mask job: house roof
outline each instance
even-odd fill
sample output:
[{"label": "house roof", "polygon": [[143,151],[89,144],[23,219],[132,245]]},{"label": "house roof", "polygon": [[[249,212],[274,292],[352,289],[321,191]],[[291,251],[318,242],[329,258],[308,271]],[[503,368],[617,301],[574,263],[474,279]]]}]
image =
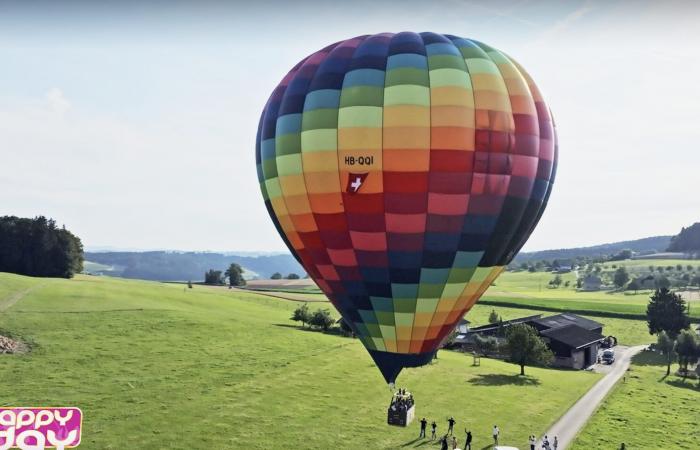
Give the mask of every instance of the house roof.
[{"label": "house roof", "polygon": [[[541,314],[534,315],[515,319],[503,321],[502,324],[504,326],[526,322],[530,322],[535,320],[541,318]],[[498,328],[502,323],[496,323],[494,324],[490,324],[472,328],[471,327],[470,331],[475,333],[493,330]]]},{"label": "house roof", "polygon": [[564,344],[570,347],[577,349],[588,345],[595,342],[601,341],[604,337],[602,334],[585,329],[574,324],[570,324],[559,327],[541,331],[541,335]]},{"label": "house roof", "polygon": [[601,323],[570,313],[563,313],[547,317],[534,319],[532,322],[546,328],[556,328],[568,325],[575,325],[586,330],[591,330],[603,327]]}]

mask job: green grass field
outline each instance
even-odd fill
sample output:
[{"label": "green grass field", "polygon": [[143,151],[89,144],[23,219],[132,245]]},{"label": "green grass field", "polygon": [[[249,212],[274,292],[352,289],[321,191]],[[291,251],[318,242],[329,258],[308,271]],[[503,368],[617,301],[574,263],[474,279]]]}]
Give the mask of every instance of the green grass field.
[{"label": "green grass field", "polygon": [[[389,390],[358,340],[297,329],[288,318],[297,303],[251,294],[197,286],[192,291],[178,285],[85,276],[70,280],[33,279],[0,273],[0,301],[32,286],[38,286],[0,315],[0,328],[35,343],[29,355],[0,355],[1,396],[3,405],[81,406],[85,416],[82,449],[131,448],[346,448],[370,449],[424,446],[417,440],[418,424],[405,429],[385,426]],[[409,387],[416,395],[418,415],[437,420],[442,431],[448,414],[457,417],[457,429],[472,428],[477,449],[489,444],[491,427],[498,422],[504,442],[523,447],[528,434],[542,432],[600,377],[586,372],[528,368],[526,378],[517,377],[518,367],[504,362],[483,359],[480,367],[472,367],[472,357],[442,350],[435,365],[404,371],[398,384]]]},{"label": "green grass field", "polygon": [[665,378],[666,366],[658,355],[644,352],[633,359],[633,363],[624,383],[619,383],[578,437],[571,449],[582,450],[595,448],[608,449],[618,449],[623,441],[629,450],[642,449],[678,449],[697,450],[700,444],[700,409],[700,388],[695,380],[683,382],[680,378],[672,376]]},{"label": "green grass field", "polygon": [[[573,311],[595,315],[644,316],[651,291],[649,290],[619,292],[605,291],[579,292],[574,289],[577,276],[574,272],[561,275],[563,282],[570,281],[570,287],[561,287],[554,289],[548,288],[548,282],[556,276],[546,272],[537,272],[533,273],[522,271],[520,272],[506,272],[497,278],[495,284],[488,289],[481,299],[488,303],[494,305],[519,306],[536,309],[541,308],[554,311]],[[684,270],[688,264],[700,268],[700,261],[694,260],[632,260],[607,263],[609,270],[614,270],[611,265],[635,267],[648,271],[648,265],[663,266],[683,264]],[[700,305],[691,308],[691,316],[700,320]]]}]

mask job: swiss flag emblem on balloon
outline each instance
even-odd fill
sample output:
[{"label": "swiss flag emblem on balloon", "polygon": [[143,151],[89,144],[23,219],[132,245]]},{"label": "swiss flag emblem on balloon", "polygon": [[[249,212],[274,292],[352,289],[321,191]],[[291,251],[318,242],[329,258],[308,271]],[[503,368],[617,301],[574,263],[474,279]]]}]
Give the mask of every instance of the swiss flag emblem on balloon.
[{"label": "swiss flag emblem on balloon", "polygon": [[346,188],[346,192],[350,194],[356,194],[360,189],[364,183],[369,173],[363,173],[359,174],[355,173],[350,173],[348,179]]}]

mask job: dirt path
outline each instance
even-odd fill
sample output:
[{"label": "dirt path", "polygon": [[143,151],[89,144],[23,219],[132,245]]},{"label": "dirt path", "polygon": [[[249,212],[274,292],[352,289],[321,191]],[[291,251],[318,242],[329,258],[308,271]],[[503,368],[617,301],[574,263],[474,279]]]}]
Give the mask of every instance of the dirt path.
[{"label": "dirt path", "polygon": [[[558,449],[562,450],[567,448],[574,440],[577,435],[595,412],[610,391],[626,372],[630,364],[631,358],[644,349],[647,345],[641,345],[628,348],[617,356],[617,360],[610,371],[600,380],[582,397],[545,433],[552,444],[554,436],[558,437],[559,444]],[[539,441],[537,448],[541,448],[543,442]]]},{"label": "dirt path", "polygon": [[12,294],[4,299],[0,300],[0,312],[4,312],[26,296],[33,291],[40,288],[44,286],[44,284],[38,284],[24,290],[16,292]]}]

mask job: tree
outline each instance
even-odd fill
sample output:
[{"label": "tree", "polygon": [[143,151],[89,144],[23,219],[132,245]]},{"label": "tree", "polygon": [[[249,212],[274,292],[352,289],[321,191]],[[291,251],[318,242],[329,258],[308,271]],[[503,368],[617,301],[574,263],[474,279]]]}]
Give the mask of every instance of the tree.
[{"label": "tree", "polygon": [[218,285],[223,284],[222,273],[222,271],[219,271],[211,269],[209,271],[205,273],[204,283],[210,285]]},{"label": "tree", "polygon": [[629,275],[625,267],[620,267],[615,271],[614,278],[614,283],[618,288],[622,288],[629,280]]},{"label": "tree", "polygon": [[637,293],[637,291],[641,289],[641,285],[638,279],[636,278],[635,277],[627,286],[627,290],[633,290],[636,295]]},{"label": "tree", "polygon": [[243,271],[242,267],[236,263],[231,263],[229,267],[225,272],[225,276],[229,279],[229,286],[245,286],[246,282],[242,275]]},{"label": "tree", "polygon": [[309,325],[315,327],[320,328],[324,331],[328,331],[328,329],[334,324],[334,320],[330,313],[329,309],[318,309],[312,314],[308,321]]},{"label": "tree", "polygon": [[670,252],[681,252],[690,253],[700,251],[700,221],[686,228],[684,227],[678,235],[671,238],[671,242],[667,250]]},{"label": "tree", "polygon": [[193,287],[191,280],[188,280],[187,285],[188,288],[192,289]]},{"label": "tree", "polygon": [[485,356],[488,356],[492,353],[496,352],[499,348],[498,341],[495,337],[483,337],[477,333],[474,337],[474,342],[477,352]]},{"label": "tree", "polygon": [[663,354],[666,360],[667,364],[667,371],[666,376],[670,375],[670,368],[675,358],[675,341],[669,337],[665,331],[661,331],[658,335],[657,340],[657,347],[659,351]]},{"label": "tree", "polygon": [[300,279],[299,275],[298,275],[295,273],[291,273],[287,275],[286,279],[292,280],[299,279]]},{"label": "tree", "polygon": [[687,314],[685,301],[678,295],[669,291],[668,289],[657,289],[651,297],[647,309],[647,321],[650,334],[655,334],[664,330],[672,340],[677,338],[681,330],[687,329],[690,324]]},{"label": "tree", "polygon": [[525,375],[524,368],[527,365],[549,365],[553,359],[553,354],[547,347],[545,343],[540,337],[537,332],[532,326],[525,324],[516,324],[509,327],[506,333],[506,349],[509,355],[510,360],[520,365],[520,375]]},{"label": "tree", "polygon": [[562,278],[558,273],[549,283],[550,285],[558,288],[562,283]]},{"label": "tree", "polygon": [[489,315],[488,320],[489,323],[492,324],[499,322],[500,318],[498,314],[496,312],[493,308]]},{"label": "tree", "polygon": [[676,341],[675,351],[678,356],[679,365],[683,375],[684,380],[686,378],[688,370],[688,365],[697,362],[700,351],[700,344],[697,335],[691,330],[682,330]]},{"label": "tree", "polygon": [[582,288],[584,282],[584,278],[582,277],[578,277],[576,281],[576,288],[578,289]]},{"label": "tree", "polygon": [[569,287],[570,286],[570,282],[568,279],[564,284],[565,287]]},{"label": "tree", "polygon": [[301,322],[303,327],[310,322],[311,315],[308,307],[307,303],[303,303],[301,306],[294,310],[291,320]]},{"label": "tree", "polygon": [[277,280],[282,279],[282,274],[278,272],[276,272],[272,274],[271,277],[272,280]]},{"label": "tree", "polygon": [[8,272],[32,276],[70,278],[83,270],[84,253],[81,240],[64,227],[57,226],[54,220],[41,216],[32,219],[13,216],[1,216],[0,221],[0,272]]},{"label": "tree", "polygon": [[629,259],[632,257],[632,251],[628,249],[625,249],[610,258],[610,261],[619,261]]}]

